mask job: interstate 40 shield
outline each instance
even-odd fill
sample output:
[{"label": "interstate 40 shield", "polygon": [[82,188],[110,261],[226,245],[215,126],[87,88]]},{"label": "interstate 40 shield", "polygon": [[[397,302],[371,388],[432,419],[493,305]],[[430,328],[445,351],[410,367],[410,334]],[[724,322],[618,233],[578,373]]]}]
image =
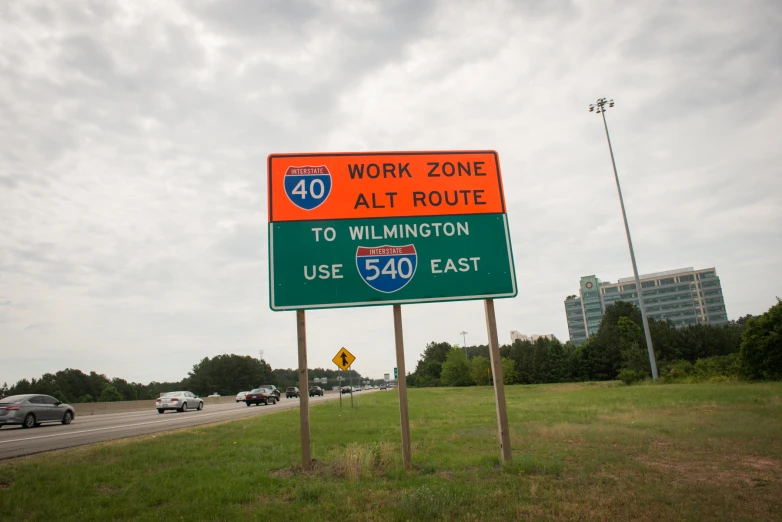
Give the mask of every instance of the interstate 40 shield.
[{"label": "interstate 40 shield", "polygon": [[324,166],[303,166],[299,167],[290,167],[286,170],[284,178],[284,186],[285,192],[291,202],[299,208],[307,211],[315,209],[324,203],[330,194],[332,185],[332,180],[329,170]]}]

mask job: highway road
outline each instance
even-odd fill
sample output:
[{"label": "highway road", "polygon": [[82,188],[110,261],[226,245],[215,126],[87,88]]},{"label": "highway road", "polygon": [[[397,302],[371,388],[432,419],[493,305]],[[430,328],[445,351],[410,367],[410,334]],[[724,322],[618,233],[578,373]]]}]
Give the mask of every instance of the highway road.
[{"label": "highway road", "polygon": [[[183,413],[171,411],[161,415],[155,410],[76,417],[70,425],[54,424],[44,424],[37,428],[24,429],[19,426],[5,426],[0,431],[0,459],[5,459],[99,442],[184,428],[194,426],[262,415],[299,407],[299,400],[282,398],[276,405],[247,407],[244,403],[233,403],[205,406],[202,411],[191,410]],[[312,405],[331,400],[338,400],[339,394],[333,393],[325,396],[309,398]]]}]

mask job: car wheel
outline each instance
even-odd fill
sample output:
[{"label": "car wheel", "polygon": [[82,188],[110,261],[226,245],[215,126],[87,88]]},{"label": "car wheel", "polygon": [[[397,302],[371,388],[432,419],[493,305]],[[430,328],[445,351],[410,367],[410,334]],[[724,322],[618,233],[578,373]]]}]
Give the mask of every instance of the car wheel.
[{"label": "car wheel", "polygon": [[70,424],[73,419],[73,413],[67,410],[61,422],[64,425]]},{"label": "car wheel", "polygon": [[186,401],[182,406],[180,410],[180,412],[186,412],[188,408],[187,405]]},{"label": "car wheel", "polygon": [[202,410],[204,406],[203,402],[200,402],[197,408],[198,411],[201,411]]},{"label": "car wheel", "polygon": [[163,409],[157,409],[157,410],[159,414],[162,414],[166,411]]},{"label": "car wheel", "polygon": [[249,407],[251,406],[251,403],[249,402],[245,402],[246,406]]},{"label": "car wheel", "polygon": [[30,413],[24,418],[23,423],[23,425],[22,423],[23,428],[30,428],[34,427],[36,423],[34,414]]}]

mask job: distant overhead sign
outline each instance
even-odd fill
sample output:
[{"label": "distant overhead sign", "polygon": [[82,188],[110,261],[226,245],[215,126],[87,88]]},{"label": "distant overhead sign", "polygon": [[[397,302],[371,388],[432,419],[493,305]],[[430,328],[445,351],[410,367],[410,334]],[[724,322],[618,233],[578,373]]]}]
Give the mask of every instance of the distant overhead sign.
[{"label": "distant overhead sign", "polygon": [[343,371],[347,371],[348,369],[356,359],[348,350],[342,347],[335,357],[331,360]]},{"label": "distant overhead sign", "polygon": [[415,152],[272,154],[268,158],[270,305],[273,310],[288,310],[513,297],[517,290],[498,155],[492,151],[455,151],[451,152]]}]

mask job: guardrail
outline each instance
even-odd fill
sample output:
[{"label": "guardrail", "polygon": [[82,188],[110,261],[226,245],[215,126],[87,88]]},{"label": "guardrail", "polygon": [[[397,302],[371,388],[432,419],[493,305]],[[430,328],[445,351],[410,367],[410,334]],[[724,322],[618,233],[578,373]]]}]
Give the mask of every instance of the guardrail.
[{"label": "guardrail", "polygon": [[[155,400],[139,400],[136,401],[98,402],[88,403],[76,403],[71,405],[74,407],[76,417],[83,416],[129,412],[136,411],[151,410],[155,410]],[[224,396],[220,397],[202,397],[205,406],[231,403],[235,402],[235,396]],[[285,393],[283,390],[281,398],[284,402],[285,399]],[[334,394],[335,392],[328,390],[326,394]]]},{"label": "guardrail", "polygon": [[[99,402],[89,403],[83,403],[71,404],[74,408],[76,417],[94,415],[116,413],[121,413],[134,411],[151,410],[155,410],[155,400],[140,400],[136,401]],[[226,396],[222,397],[204,397],[203,399],[205,406],[217,404],[223,404],[235,402],[235,396]]]}]

